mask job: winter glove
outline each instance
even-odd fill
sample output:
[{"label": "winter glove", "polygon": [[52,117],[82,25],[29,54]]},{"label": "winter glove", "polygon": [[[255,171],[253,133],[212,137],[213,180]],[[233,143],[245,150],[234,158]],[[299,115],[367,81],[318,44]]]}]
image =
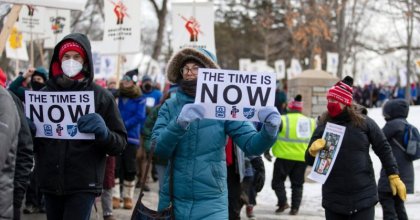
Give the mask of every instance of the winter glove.
[{"label": "winter glove", "polygon": [[260,122],[264,123],[265,130],[266,130],[269,135],[273,137],[278,135],[277,134],[280,126],[281,120],[281,116],[276,107],[265,107],[261,109],[260,109],[258,113],[258,117]]},{"label": "winter glove", "polygon": [[308,150],[310,155],[314,157],[315,157],[318,152],[325,147],[326,142],[325,140],[321,138],[322,139],[318,139],[314,141],[311,145]]},{"label": "winter glove", "polygon": [[27,122],[32,136],[35,136],[36,134],[36,130],[37,130],[36,126],[32,120],[30,118],[26,117],[26,120]]},{"label": "winter glove", "polygon": [[191,104],[185,104],[182,109],[176,121],[179,126],[186,130],[189,127],[190,123],[194,121],[194,120],[201,119],[204,117],[205,109],[203,106],[196,104]]},{"label": "winter glove", "polygon": [[261,157],[259,156],[251,160],[251,163],[253,167],[255,170],[254,175],[254,179],[253,184],[255,188],[256,191],[259,192],[261,191],[264,185],[265,181],[265,169],[263,161]]},{"label": "winter glove", "polygon": [[399,176],[400,175],[395,174],[388,176],[388,177],[390,184],[391,189],[394,196],[398,194],[401,200],[405,201],[406,199],[406,187],[404,183],[401,180]]},{"label": "winter glove", "polygon": [[85,133],[93,133],[95,134],[95,138],[102,141],[107,139],[109,135],[109,132],[107,127],[103,119],[99,114],[95,113],[91,113],[89,114],[84,115],[77,120],[77,125],[80,132]]},{"label": "winter glove", "polygon": [[264,152],[264,157],[270,162],[272,162],[272,157],[269,151],[270,150],[268,150]]}]

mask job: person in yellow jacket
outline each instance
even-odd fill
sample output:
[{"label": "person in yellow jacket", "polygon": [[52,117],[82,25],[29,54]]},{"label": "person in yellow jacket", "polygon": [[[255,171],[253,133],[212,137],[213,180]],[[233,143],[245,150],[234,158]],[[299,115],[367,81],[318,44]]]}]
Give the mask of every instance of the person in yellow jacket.
[{"label": "person in yellow jacket", "polygon": [[[286,209],[290,207],[287,201],[285,186],[285,181],[288,176],[291,182],[292,196],[290,215],[297,215],[302,198],[305,171],[307,166],[305,162],[305,152],[311,136],[315,128],[315,120],[302,114],[303,107],[302,96],[298,94],[288,105],[289,112],[282,116],[282,125],[276,141],[272,148],[273,155],[277,158],[274,165],[272,184],[272,188],[275,192],[278,200],[276,214],[282,213]],[[271,162],[271,156],[267,150],[265,157]]]}]

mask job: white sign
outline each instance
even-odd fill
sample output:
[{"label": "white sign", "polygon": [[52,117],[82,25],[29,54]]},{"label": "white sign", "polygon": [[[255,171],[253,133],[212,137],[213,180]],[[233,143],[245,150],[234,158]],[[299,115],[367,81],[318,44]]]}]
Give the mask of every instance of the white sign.
[{"label": "white sign", "polygon": [[73,10],[77,10],[81,11],[84,10],[87,2],[87,0],[2,0],[2,2],[6,2],[16,4],[31,5],[48,7],[53,8],[69,9]]},{"label": "white sign", "polygon": [[337,76],[338,64],[339,54],[337,53],[327,52],[327,72],[331,73],[334,75],[332,76]]},{"label": "white sign", "polygon": [[239,70],[244,71],[250,71],[251,67],[252,64],[251,59],[239,59]]},{"label": "white sign", "polygon": [[46,15],[47,23],[45,27],[45,33],[46,39],[44,42],[44,47],[47,48],[54,48],[58,42],[60,42],[66,35],[70,34],[70,10],[48,9],[47,8]]},{"label": "white sign", "polygon": [[200,3],[172,3],[173,39],[174,51],[176,51],[186,47],[201,48],[206,49],[216,55],[215,45],[214,28],[214,12],[213,3],[209,2],[204,2]]},{"label": "white sign", "polygon": [[104,0],[105,24],[103,40],[103,45],[106,45],[99,51],[103,54],[121,54],[136,53],[140,52],[140,17],[141,13],[139,13],[140,9],[140,1],[126,0]]},{"label": "white sign", "polygon": [[278,80],[283,79],[286,77],[286,68],[285,61],[283,60],[276,60],[274,64],[275,66],[275,70],[277,74],[277,78]]},{"label": "white sign", "polygon": [[345,132],[346,128],[343,126],[327,122],[322,138],[326,141],[326,146],[321,150],[320,150],[316,156],[311,172],[307,177],[311,179],[322,184],[324,184],[333,168],[336,159],[340,149]]},{"label": "white sign", "polygon": [[275,73],[247,72],[230,70],[212,69],[199,68],[195,103],[204,106],[206,110],[204,118],[224,120],[258,121],[258,112],[261,107],[268,106],[274,106],[276,84]]},{"label": "white sign", "polygon": [[18,20],[18,25],[20,29],[22,32],[33,33],[37,33],[39,34],[44,33],[45,25],[45,19],[46,9],[42,7],[33,6],[29,5],[24,5],[26,6],[23,6],[20,12]]},{"label": "white sign", "polygon": [[20,60],[27,61],[29,60],[26,44],[22,33],[18,28],[14,27],[11,32],[7,40],[6,45],[6,57],[10,59]]},{"label": "white sign", "polygon": [[300,63],[299,60],[295,59],[292,59],[291,61],[290,72],[291,70],[290,74],[290,78],[287,79],[289,79],[293,78],[297,76],[302,73],[302,68]]},{"label": "white sign", "polygon": [[25,91],[25,112],[27,117],[33,121],[36,126],[36,137],[50,138],[55,139],[95,139],[95,135],[90,133],[82,133],[78,131],[77,122],[80,117],[87,114],[95,112],[94,97],[93,91],[75,92],[45,92]]}]

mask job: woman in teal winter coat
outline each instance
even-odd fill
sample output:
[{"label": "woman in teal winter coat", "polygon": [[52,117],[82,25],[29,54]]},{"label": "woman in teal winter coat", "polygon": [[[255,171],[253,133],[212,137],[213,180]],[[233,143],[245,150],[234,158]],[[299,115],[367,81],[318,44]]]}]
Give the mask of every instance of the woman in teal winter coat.
[{"label": "woman in teal winter coat", "polygon": [[[206,50],[198,50],[190,48],[186,48],[176,53],[169,63],[167,70],[168,79],[173,83],[177,83],[179,87],[175,97],[168,100],[162,105],[154,128],[152,137],[157,143],[155,151],[156,155],[170,160],[169,166],[173,166],[173,203],[176,219],[228,219],[227,179],[225,148],[227,136],[232,137],[233,141],[248,155],[259,155],[272,146],[276,139],[280,121],[280,115],[274,107],[268,107],[261,109],[258,113],[259,120],[265,124],[262,130],[258,133],[250,122],[214,120],[203,119],[205,109],[201,105],[192,104],[194,100],[197,81],[198,68],[219,68],[215,61],[215,57]],[[159,211],[169,206],[171,201],[169,187],[170,167],[166,172],[164,183],[160,191]]]}]

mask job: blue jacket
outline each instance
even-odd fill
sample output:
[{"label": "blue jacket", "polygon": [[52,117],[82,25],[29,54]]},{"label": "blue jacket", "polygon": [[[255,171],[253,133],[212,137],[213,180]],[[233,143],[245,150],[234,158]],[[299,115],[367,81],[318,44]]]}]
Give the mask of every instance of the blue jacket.
[{"label": "blue jacket", "polygon": [[[162,93],[161,91],[157,89],[153,89],[152,91],[148,92],[141,91],[143,92],[143,93],[142,97],[145,98],[147,107],[153,107],[157,106],[160,102],[160,100],[162,97]],[[153,106],[152,104],[153,102]]]},{"label": "blue jacket", "polygon": [[128,135],[128,143],[133,144],[139,147],[140,139],[140,133],[141,125],[143,124],[146,117],[146,108],[145,99],[141,98],[142,97],[132,99],[130,98],[126,98],[120,97],[118,103],[118,108],[120,112],[122,118]]},{"label": "blue jacket", "polygon": [[[227,135],[233,138],[234,143],[238,145],[246,155],[260,155],[274,143],[276,136],[270,136],[264,128],[258,133],[250,122],[202,119],[192,122],[186,131],[175,122],[183,106],[188,103],[193,103],[194,99],[179,90],[176,96],[166,101],[160,109],[156,123],[154,127],[152,138],[157,141],[155,153],[159,157],[171,159],[174,172],[173,177],[174,206],[176,219],[228,219],[227,177],[225,148]],[[163,185],[160,191],[159,211],[170,205],[169,183],[170,169],[167,169]]]}]

